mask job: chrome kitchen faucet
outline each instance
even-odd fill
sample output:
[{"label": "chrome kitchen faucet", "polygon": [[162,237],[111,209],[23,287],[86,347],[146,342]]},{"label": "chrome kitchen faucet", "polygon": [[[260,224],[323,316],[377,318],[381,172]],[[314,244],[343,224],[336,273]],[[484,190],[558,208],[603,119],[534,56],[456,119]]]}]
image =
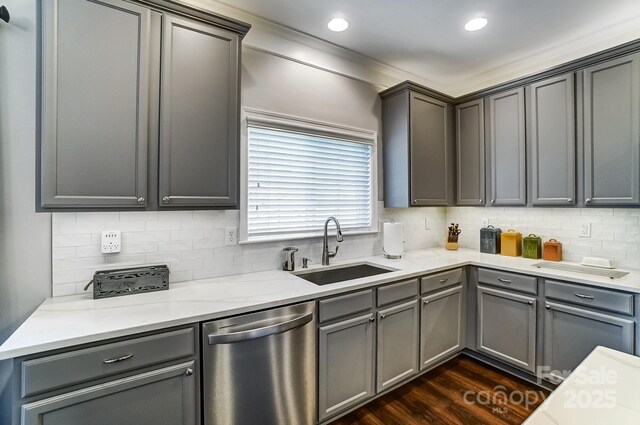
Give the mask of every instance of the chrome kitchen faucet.
[{"label": "chrome kitchen faucet", "polygon": [[335,221],[336,227],[336,239],[338,243],[343,242],[343,237],[338,219],[332,216],[325,221],[324,229],[323,244],[322,261],[322,265],[329,265],[329,259],[336,256],[339,248],[336,244],[335,252],[330,252],[328,248],[328,239],[327,235],[328,231],[328,225],[331,220]]}]

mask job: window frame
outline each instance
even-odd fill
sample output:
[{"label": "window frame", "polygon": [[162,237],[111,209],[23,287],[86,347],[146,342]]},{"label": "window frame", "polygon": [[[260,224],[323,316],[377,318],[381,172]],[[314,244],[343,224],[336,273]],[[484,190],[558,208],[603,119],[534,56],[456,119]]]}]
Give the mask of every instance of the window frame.
[{"label": "window frame", "polygon": [[370,228],[346,229],[342,230],[344,235],[354,235],[379,233],[378,216],[379,205],[378,196],[378,146],[377,131],[368,130],[271,112],[243,107],[241,117],[240,184],[240,215],[239,244],[246,244],[318,238],[323,237],[323,231],[260,236],[249,238],[248,231],[248,155],[249,129],[250,125],[262,126],[285,131],[298,132],[322,136],[371,145],[372,149],[371,198],[371,224]]}]

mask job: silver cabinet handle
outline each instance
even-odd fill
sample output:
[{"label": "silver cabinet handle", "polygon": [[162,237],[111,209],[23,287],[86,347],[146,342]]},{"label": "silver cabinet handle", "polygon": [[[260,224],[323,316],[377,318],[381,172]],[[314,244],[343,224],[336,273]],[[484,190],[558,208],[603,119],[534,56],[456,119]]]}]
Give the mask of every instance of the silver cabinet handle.
[{"label": "silver cabinet handle", "polygon": [[162,202],[165,204],[168,204],[170,200],[170,197],[169,196],[165,196],[162,198]]},{"label": "silver cabinet handle", "polygon": [[274,325],[256,328],[243,331],[228,333],[212,334],[208,335],[208,344],[210,345],[230,343],[259,338],[281,333],[300,327],[310,322],[313,318],[313,313],[309,313]]},{"label": "silver cabinet handle", "polygon": [[549,373],[549,378],[552,380],[560,381],[561,382],[565,380],[565,378],[561,376],[554,373]]},{"label": "silver cabinet handle", "polygon": [[511,280],[502,278],[498,278],[498,281],[502,283],[509,284],[513,283],[512,282]]},{"label": "silver cabinet handle", "polygon": [[484,203],[483,202],[483,199],[479,199],[478,202],[480,204]]},{"label": "silver cabinet handle", "polygon": [[145,198],[143,197],[138,197],[137,199],[137,203],[141,205],[143,205],[145,202]]},{"label": "silver cabinet handle", "polygon": [[491,199],[490,203],[493,204],[495,204],[495,199]]},{"label": "silver cabinet handle", "polygon": [[443,284],[447,282],[448,282],[448,278],[443,278],[445,279],[441,279],[440,282],[442,284]]},{"label": "silver cabinet handle", "polygon": [[429,300],[424,300],[423,303],[424,305],[428,305],[429,304]]},{"label": "silver cabinet handle", "polygon": [[193,375],[194,371],[192,368],[187,368],[186,372],[185,370],[185,375],[188,376],[189,376]]},{"label": "silver cabinet handle", "polygon": [[529,300],[528,303],[528,305],[532,306],[534,303],[532,300]]},{"label": "silver cabinet handle", "polygon": [[573,202],[573,199],[571,198],[567,198],[567,202],[569,203]]},{"label": "silver cabinet handle", "polygon": [[103,363],[106,364],[111,364],[119,362],[132,358],[135,355],[133,354],[126,354],[128,355],[121,356],[121,357],[103,360]]},{"label": "silver cabinet handle", "polygon": [[381,313],[380,315],[381,319],[385,319],[387,317],[386,314]]},{"label": "silver cabinet handle", "polygon": [[592,200],[591,198],[586,198],[585,201],[586,204],[590,203]]},{"label": "silver cabinet handle", "polygon": [[548,310],[552,309],[551,308],[551,306],[547,304],[545,304],[545,308]]},{"label": "silver cabinet handle", "polygon": [[415,198],[412,202],[412,204],[417,204],[418,202],[417,198],[416,200]]},{"label": "silver cabinet handle", "polygon": [[375,322],[375,317],[371,316],[369,319],[370,322]]},{"label": "silver cabinet handle", "polygon": [[586,299],[593,300],[594,298],[594,296],[587,295],[579,293],[574,293],[575,296],[582,299]]}]

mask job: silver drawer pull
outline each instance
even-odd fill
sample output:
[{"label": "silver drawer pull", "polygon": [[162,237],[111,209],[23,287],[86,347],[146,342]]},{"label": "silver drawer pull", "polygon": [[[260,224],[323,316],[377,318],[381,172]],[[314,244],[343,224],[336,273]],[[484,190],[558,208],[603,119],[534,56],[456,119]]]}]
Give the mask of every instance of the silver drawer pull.
[{"label": "silver drawer pull", "polygon": [[424,300],[423,303],[424,305],[428,305],[429,304],[429,300]]},{"label": "silver drawer pull", "polygon": [[386,318],[386,314],[382,313],[380,315],[381,319],[385,319]]},{"label": "silver drawer pull", "polygon": [[533,306],[534,302],[531,300],[529,300],[528,303],[528,305]]},{"label": "silver drawer pull", "polygon": [[193,368],[187,368],[186,372],[185,370],[185,375],[188,376],[189,376],[193,375],[194,371]]},{"label": "silver drawer pull", "polygon": [[119,362],[132,358],[135,355],[133,354],[128,354],[121,357],[110,359],[103,360],[103,363],[106,364],[111,364]]},{"label": "silver drawer pull", "polygon": [[369,319],[370,322],[375,322],[375,317],[371,316]]},{"label": "silver drawer pull", "polygon": [[440,283],[443,284],[448,282],[448,278],[443,278],[445,279],[440,279]]},{"label": "silver drawer pull", "polygon": [[545,308],[548,310],[552,309],[551,308],[551,306],[547,304],[546,303]]},{"label": "silver drawer pull", "polygon": [[574,293],[575,296],[579,298],[593,300],[594,298],[594,296],[587,295],[579,293]]},{"label": "silver drawer pull", "polygon": [[498,281],[502,283],[509,284],[513,283],[512,282],[512,281],[508,279],[498,278]]}]

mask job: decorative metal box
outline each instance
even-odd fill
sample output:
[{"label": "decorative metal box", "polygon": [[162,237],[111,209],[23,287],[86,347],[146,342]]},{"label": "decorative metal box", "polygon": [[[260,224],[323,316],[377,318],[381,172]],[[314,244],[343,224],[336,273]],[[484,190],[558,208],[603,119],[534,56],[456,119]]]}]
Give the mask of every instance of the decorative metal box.
[{"label": "decorative metal box", "polygon": [[541,238],[533,234],[529,234],[528,236],[523,238],[523,252],[522,256],[525,258],[536,259],[540,259],[542,256],[542,243]]},{"label": "decorative metal box", "polygon": [[554,239],[550,239],[550,240],[544,243],[543,259],[549,261],[562,261],[562,243]]},{"label": "decorative metal box", "polygon": [[508,229],[507,232],[503,232],[501,235],[501,253],[502,255],[518,257],[522,255],[522,234],[512,229]]},{"label": "decorative metal box", "polygon": [[480,251],[484,253],[496,254],[500,253],[501,247],[501,232],[502,232],[500,228],[495,228],[491,225],[480,229]]},{"label": "decorative metal box", "polygon": [[165,265],[154,266],[123,269],[102,271],[98,271],[94,274],[93,281],[93,298],[96,299],[163,290],[167,290],[169,286],[169,268]]}]

